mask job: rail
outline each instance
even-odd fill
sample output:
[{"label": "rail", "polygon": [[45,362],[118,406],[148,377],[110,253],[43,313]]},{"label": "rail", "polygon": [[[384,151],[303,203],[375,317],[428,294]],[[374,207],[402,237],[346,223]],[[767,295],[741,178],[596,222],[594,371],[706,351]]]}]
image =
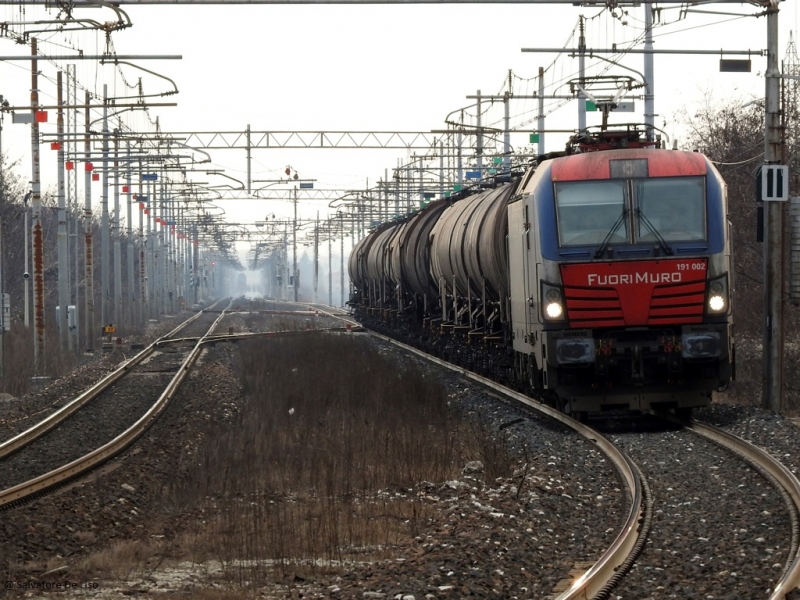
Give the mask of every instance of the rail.
[{"label": "rail", "polygon": [[200,311],[179,325],[171,331],[153,342],[136,355],[124,362],[116,369],[112,371],[70,402],[54,412],[44,419],[25,431],[5,441],[0,444],[0,459],[22,448],[55,427],[124,376],[133,367],[139,364],[151,354],[162,343],[182,330],[202,315],[204,311]]},{"label": "rail", "polygon": [[[28,497],[60,484],[88,470],[118,454],[139,437],[155,420],[163,411],[187,375],[191,367],[197,359],[204,344],[205,340],[226,314],[224,309],[211,326],[206,335],[201,338],[180,366],[176,374],[150,409],[129,428],[107,443],[82,457],[33,479],[8,489],[0,491],[0,508],[23,500]],[[203,313],[199,313],[192,319],[187,321],[184,326]],[[180,329],[175,328],[168,336],[173,334]]]}]

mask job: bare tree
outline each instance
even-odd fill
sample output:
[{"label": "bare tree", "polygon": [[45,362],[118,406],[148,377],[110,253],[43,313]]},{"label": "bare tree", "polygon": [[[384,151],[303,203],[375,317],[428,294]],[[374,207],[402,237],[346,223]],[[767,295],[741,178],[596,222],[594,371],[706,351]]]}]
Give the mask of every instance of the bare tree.
[{"label": "bare tree", "polygon": [[[691,114],[686,111],[677,119],[686,125],[689,132],[686,142],[687,149],[695,149],[704,153],[712,160],[728,184],[729,216],[734,244],[735,278],[735,303],[738,385],[740,392],[738,399],[750,404],[759,405],[762,352],[761,345],[763,326],[763,245],[757,241],[757,226],[756,177],[764,155],[764,100],[734,100],[716,104],[708,94],[704,107]],[[796,164],[798,156],[798,103],[785,100],[783,114],[785,145],[784,164]],[[788,267],[785,272],[783,324],[785,340],[789,342],[800,334],[800,308],[788,302]],[[786,405],[790,412],[800,406],[800,373],[795,369],[785,369]],[[800,357],[800,351],[790,342],[784,349],[784,365],[794,364]],[[785,221],[787,246],[784,252],[784,266],[789,267],[789,221]],[[792,196],[798,193],[796,179],[790,189]]]},{"label": "bare tree", "polygon": [[735,307],[737,323],[737,333],[755,337],[760,336],[763,310],[762,285],[762,246],[756,241],[757,233],[756,229],[755,177],[756,171],[763,161],[764,137],[763,105],[756,102],[730,101],[724,104],[714,104],[710,93],[704,105],[692,114],[685,111],[679,116],[679,121],[683,121],[689,133],[684,145],[688,149],[704,153],[715,165],[728,185],[728,208],[734,249],[735,279]]}]

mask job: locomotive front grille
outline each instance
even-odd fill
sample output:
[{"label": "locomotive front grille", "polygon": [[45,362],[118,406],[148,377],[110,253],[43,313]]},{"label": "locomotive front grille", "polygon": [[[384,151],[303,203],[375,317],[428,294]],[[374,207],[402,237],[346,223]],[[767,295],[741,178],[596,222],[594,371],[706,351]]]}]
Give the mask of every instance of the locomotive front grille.
[{"label": "locomotive front grille", "polygon": [[626,325],[619,296],[614,288],[592,288],[564,287],[564,292],[567,310],[567,317],[572,328],[609,327]]},{"label": "locomotive front grille", "polygon": [[690,324],[701,323],[703,318],[706,286],[704,281],[655,287],[650,303],[650,308],[648,324],[653,325],[678,324]]},{"label": "locomotive front grille", "polygon": [[654,287],[649,298],[627,293],[621,298],[616,287],[584,287],[564,286],[564,292],[568,320],[571,328],[587,328],[652,325],[697,324],[703,321],[706,282],[701,281],[659,285]]}]

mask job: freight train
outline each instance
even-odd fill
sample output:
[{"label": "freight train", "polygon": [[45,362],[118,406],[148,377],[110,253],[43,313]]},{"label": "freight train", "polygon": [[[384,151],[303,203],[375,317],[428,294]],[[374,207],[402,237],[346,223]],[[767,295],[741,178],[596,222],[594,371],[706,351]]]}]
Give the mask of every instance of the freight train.
[{"label": "freight train", "polygon": [[727,385],[735,374],[732,304],[734,285],[725,182],[709,159],[700,153],[663,149],[646,139],[641,128],[630,126],[574,136],[564,151],[539,157],[523,173],[482,183],[453,197],[435,201],[408,217],[380,225],[356,244],[348,264],[352,284],[351,305],[366,325],[393,332],[434,352],[535,395],[576,416],[609,409],[648,410],[672,409],[683,415],[710,402],[712,392]]}]

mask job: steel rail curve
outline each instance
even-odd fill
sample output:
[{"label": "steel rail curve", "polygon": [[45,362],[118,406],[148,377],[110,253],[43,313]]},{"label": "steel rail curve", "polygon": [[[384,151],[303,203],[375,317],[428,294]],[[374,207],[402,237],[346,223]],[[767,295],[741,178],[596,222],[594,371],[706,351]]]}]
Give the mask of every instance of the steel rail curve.
[{"label": "steel rail curve", "polygon": [[[614,541],[598,560],[565,591],[558,596],[557,600],[591,599],[600,594],[620,569],[629,561],[629,557],[641,547],[645,533],[640,526],[645,516],[645,502],[642,481],[633,462],[612,443],[593,429],[546,405],[494,381],[442,360],[413,347],[373,331],[365,330],[368,334],[383,340],[429,361],[453,371],[531,409],[543,413],[569,427],[590,441],[611,460],[630,495],[630,508],[624,524]],[[326,315],[360,327],[359,322],[322,310]]]},{"label": "steel rail curve", "polygon": [[708,424],[693,420],[686,422],[659,413],[660,416],[680,424],[701,436],[711,440],[742,457],[768,474],[782,489],[788,497],[787,502],[794,511],[792,518],[792,552],[789,556],[783,573],[770,595],[768,600],[782,600],[792,590],[800,585],[800,533],[798,522],[800,515],[800,480],[784,465],[769,453],[740,437]]},{"label": "steel rail curve", "polygon": [[124,376],[133,367],[139,364],[154,352],[157,347],[182,330],[202,315],[204,311],[200,311],[179,325],[171,331],[153,342],[137,354],[124,362],[74,399],[25,431],[5,441],[0,444],[0,459],[19,450],[55,427]]},{"label": "steel rail curve", "polygon": [[[10,488],[0,491],[0,508],[20,501],[28,497],[60,484],[94,467],[118,454],[137,439],[155,420],[163,411],[182,383],[206,343],[205,339],[226,315],[224,309],[211,326],[206,335],[201,338],[181,364],[176,374],[150,409],[129,428],[107,443],[82,457],[33,479]],[[198,313],[192,320],[202,314]]]}]

